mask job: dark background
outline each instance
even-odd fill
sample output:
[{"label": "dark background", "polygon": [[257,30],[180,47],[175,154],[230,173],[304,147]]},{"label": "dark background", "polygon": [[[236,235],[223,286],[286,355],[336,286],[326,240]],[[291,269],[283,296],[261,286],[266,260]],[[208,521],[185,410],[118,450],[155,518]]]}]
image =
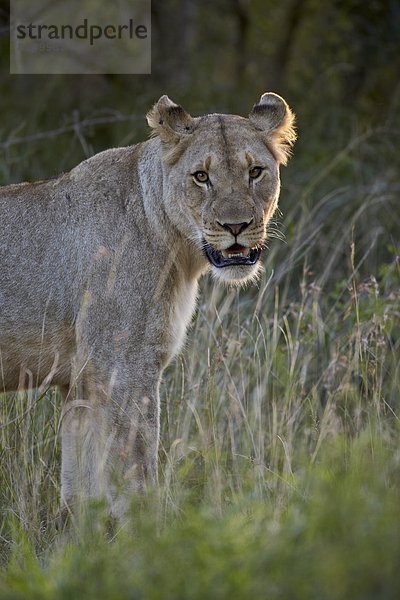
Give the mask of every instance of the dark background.
[{"label": "dark background", "polygon": [[284,97],[297,114],[299,140],[289,167],[283,172],[282,213],[279,226],[286,236],[286,245],[276,241],[281,274],[297,266],[303,270],[305,257],[323,284],[330,278],[324,269],[330,256],[330,271],[344,277],[350,242],[355,241],[361,276],[377,275],[382,262],[391,260],[398,250],[400,213],[399,204],[400,4],[395,0],[350,0],[323,2],[314,0],[152,0],[152,75],[24,76],[9,75],[8,3],[0,1],[1,50],[0,129],[0,183],[47,178],[69,169],[87,156],[111,146],[132,144],[148,136],[144,114],[164,92],[194,115],[206,112],[231,112],[246,115],[263,91],[275,91]]}]

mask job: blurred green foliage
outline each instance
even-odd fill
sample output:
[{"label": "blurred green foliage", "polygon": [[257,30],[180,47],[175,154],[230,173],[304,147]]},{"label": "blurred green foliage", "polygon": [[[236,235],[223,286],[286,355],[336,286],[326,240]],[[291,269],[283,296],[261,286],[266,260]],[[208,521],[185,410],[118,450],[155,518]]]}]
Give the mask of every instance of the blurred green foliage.
[{"label": "blurred green foliage", "polygon": [[135,528],[126,527],[112,544],[108,541],[101,526],[89,533],[84,526],[76,531],[78,543],[66,542],[53,546],[52,551],[37,559],[24,532],[16,527],[14,531],[15,546],[7,572],[0,575],[0,597],[5,600],[68,600],[76,598],[94,599],[201,600],[208,598],[219,600],[269,599],[374,600],[378,599],[394,600],[399,597],[398,559],[400,555],[399,453],[376,440],[362,438],[350,449],[339,442],[325,453],[317,467],[293,481],[289,504],[276,509],[272,502],[248,501],[244,504],[236,503],[221,516],[210,508],[199,510],[186,501],[179,516],[166,523],[160,533],[156,508],[134,507],[132,513]]}]

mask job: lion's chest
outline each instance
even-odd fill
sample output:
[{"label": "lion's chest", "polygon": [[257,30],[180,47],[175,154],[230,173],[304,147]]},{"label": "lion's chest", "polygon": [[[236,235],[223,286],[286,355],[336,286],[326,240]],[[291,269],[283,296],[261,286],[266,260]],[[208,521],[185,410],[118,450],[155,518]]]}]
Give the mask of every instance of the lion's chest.
[{"label": "lion's chest", "polygon": [[194,282],[184,283],[178,288],[171,306],[170,315],[169,355],[169,361],[179,352],[184,342],[186,332],[192,318],[195,309],[198,289],[197,281]]}]

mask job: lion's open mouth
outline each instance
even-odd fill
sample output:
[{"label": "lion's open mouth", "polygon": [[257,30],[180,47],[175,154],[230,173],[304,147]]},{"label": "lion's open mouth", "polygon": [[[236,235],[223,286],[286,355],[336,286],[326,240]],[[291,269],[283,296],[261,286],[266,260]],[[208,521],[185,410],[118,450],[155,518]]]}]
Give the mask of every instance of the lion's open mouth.
[{"label": "lion's open mouth", "polygon": [[218,268],[229,267],[227,266],[243,265],[250,266],[255,264],[259,260],[261,253],[261,248],[249,248],[236,243],[224,250],[220,251],[214,248],[206,242],[204,242],[204,251],[208,259],[212,265]]}]

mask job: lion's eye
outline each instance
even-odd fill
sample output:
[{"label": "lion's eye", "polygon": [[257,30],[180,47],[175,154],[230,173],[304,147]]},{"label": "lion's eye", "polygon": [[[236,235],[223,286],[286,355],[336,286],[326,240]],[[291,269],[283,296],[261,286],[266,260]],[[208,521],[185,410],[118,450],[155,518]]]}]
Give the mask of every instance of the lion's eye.
[{"label": "lion's eye", "polygon": [[249,171],[249,175],[250,179],[257,179],[261,174],[263,170],[263,168],[259,166],[253,166]]},{"label": "lion's eye", "polygon": [[193,176],[197,182],[202,183],[206,183],[209,181],[209,177],[207,173],[204,171],[195,171],[197,172],[193,173]]}]

